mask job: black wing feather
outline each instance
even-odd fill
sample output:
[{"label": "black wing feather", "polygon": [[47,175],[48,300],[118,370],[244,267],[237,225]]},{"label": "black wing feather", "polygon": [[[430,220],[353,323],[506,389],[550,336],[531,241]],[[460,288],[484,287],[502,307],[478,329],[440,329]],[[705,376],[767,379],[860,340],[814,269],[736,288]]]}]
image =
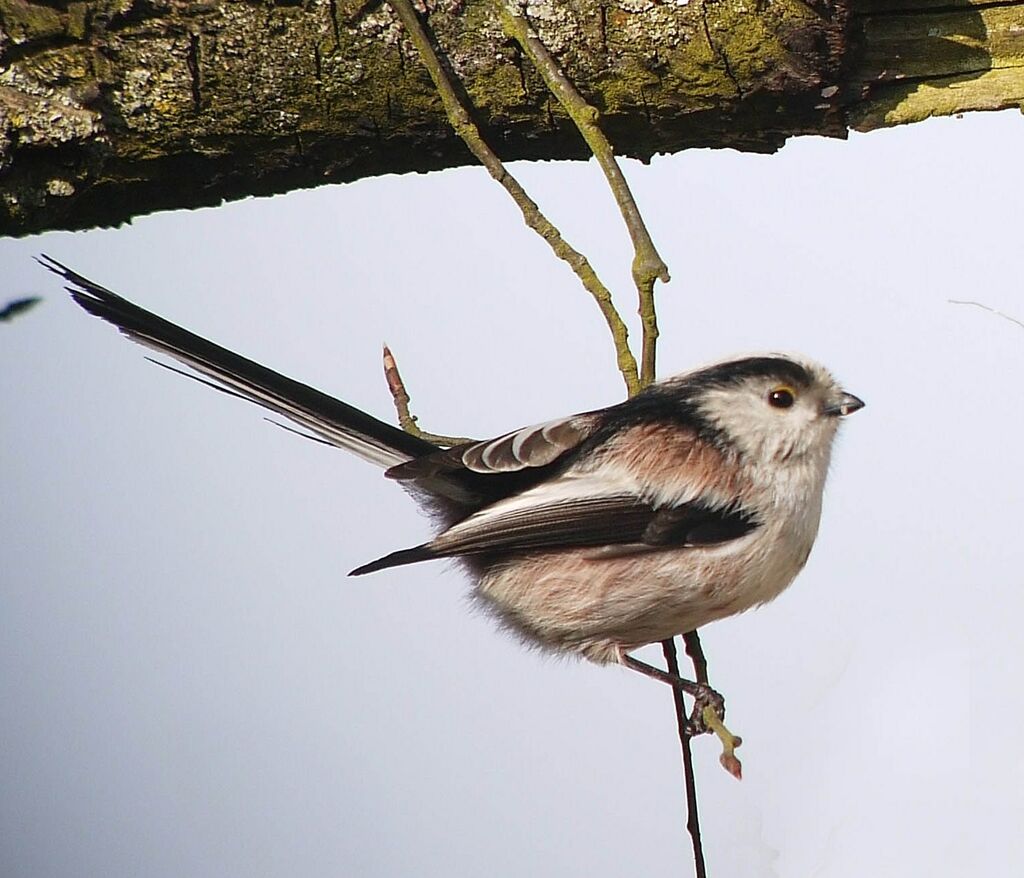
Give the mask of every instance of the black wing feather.
[{"label": "black wing feather", "polygon": [[651,519],[643,535],[643,542],[652,546],[702,546],[719,544],[743,537],[759,525],[753,515],[737,507],[718,508],[708,507],[697,502],[659,509]]},{"label": "black wing feather", "polygon": [[560,501],[513,510],[500,515],[472,518],[440,535],[428,545],[438,554],[456,555],[498,551],[589,546],[640,541],[654,513],[650,506],[634,495],[616,494]]},{"label": "black wing feather", "polygon": [[513,555],[536,551],[606,546],[662,548],[681,548],[721,544],[744,536],[760,526],[755,516],[739,508],[715,508],[696,502],[657,509],[633,495],[615,494],[528,507],[498,516],[485,516],[477,524],[471,519],[441,535],[429,543],[396,552],[354,570],[350,575],[357,575],[434,558],[481,554]]}]

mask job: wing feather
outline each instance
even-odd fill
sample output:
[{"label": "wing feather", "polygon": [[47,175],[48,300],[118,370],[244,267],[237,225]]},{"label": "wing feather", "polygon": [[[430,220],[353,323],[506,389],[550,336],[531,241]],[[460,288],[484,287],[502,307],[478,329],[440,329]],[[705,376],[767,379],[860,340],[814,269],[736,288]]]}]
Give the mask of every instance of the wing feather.
[{"label": "wing feather", "polygon": [[633,492],[592,493],[592,479],[569,479],[558,480],[483,509],[445,531],[426,545],[435,557],[499,551],[504,552],[571,547],[636,545],[654,548],[680,547],[717,544],[742,537],[758,526],[753,515],[735,505],[726,507],[697,499],[671,506],[658,507]]},{"label": "wing feather", "polygon": [[541,468],[554,463],[574,449],[597,429],[601,420],[596,413],[586,413],[527,427],[491,439],[465,444],[424,456],[393,467],[386,472],[387,477],[402,481],[418,481],[461,471],[485,475],[499,475]]},{"label": "wing feather", "polygon": [[605,495],[532,506],[522,506],[495,514],[479,513],[446,531],[427,545],[438,555],[457,555],[496,551],[600,545],[611,543],[640,541],[655,512],[636,495]]}]

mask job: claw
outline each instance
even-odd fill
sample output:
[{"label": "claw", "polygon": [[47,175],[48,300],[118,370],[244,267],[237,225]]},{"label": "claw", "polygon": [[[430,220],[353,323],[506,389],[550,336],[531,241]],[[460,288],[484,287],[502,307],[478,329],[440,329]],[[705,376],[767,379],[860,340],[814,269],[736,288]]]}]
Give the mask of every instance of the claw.
[{"label": "claw", "polygon": [[710,710],[719,722],[724,721],[725,711],[725,701],[722,695],[705,683],[697,683],[697,690],[691,694],[694,699],[694,706],[690,717],[691,735],[698,735],[705,734],[713,731],[712,727],[707,723],[705,713]]}]

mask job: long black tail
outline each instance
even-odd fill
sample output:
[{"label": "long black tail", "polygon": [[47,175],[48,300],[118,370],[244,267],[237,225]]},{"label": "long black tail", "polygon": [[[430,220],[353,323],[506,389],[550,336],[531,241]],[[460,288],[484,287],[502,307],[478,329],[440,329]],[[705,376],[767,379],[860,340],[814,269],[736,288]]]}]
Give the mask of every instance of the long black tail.
[{"label": "long black tail", "polygon": [[211,380],[183,373],[225,392],[253,402],[286,417],[326,443],[346,449],[371,462],[387,468],[436,451],[438,446],[406,433],[320,391],[291,379],[223,348],[134,305],[115,293],[89,280],[49,257],[42,256],[40,263],[69,282],[68,291],[76,302],[88,312],[114,325],[129,338],[176,359]]}]

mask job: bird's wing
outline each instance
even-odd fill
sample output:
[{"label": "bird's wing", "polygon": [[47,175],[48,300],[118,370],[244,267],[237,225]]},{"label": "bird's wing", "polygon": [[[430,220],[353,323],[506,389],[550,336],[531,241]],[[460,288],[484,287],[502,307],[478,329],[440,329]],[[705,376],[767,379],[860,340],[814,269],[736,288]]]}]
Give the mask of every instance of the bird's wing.
[{"label": "bird's wing", "polygon": [[634,492],[618,489],[599,473],[559,477],[476,512],[422,546],[397,552],[352,571],[356,575],[431,558],[490,553],[513,554],[538,550],[606,546],[643,552],[649,549],[719,544],[742,536],[759,526],[755,516],[738,505],[716,506],[697,498],[671,506],[658,507]]},{"label": "bird's wing", "polygon": [[48,257],[39,260],[43,265],[69,282],[68,290],[75,301],[88,312],[111,323],[129,338],[177,360],[206,378],[165,366],[229,394],[248,400],[286,417],[326,443],[346,449],[371,462],[387,467],[439,451],[436,445],[408,434],[320,391],[286,377],[200,337],[139,307]]},{"label": "bird's wing", "polygon": [[520,471],[524,469],[546,466],[577,446],[594,431],[599,421],[595,414],[584,414],[569,417],[523,428],[496,438],[469,444],[451,450],[449,454],[457,458],[469,471],[487,474]]},{"label": "bird's wing", "polygon": [[461,503],[461,513],[446,517],[442,508],[442,521],[449,524],[464,518],[465,514],[514,496],[557,475],[571,463],[580,447],[601,425],[600,413],[586,413],[524,428],[492,439],[469,443],[432,453],[390,468],[384,475],[398,481],[416,495],[429,497],[441,494]]},{"label": "bird's wing", "polygon": [[400,481],[414,481],[438,475],[461,471],[485,475],[500,475],[545,467],[557,461],[594,432],[601,422],[597,413],[586,413],[568,417],[522,428],[495,438],[468,443],[440,451],[393,467],[386,472],[387,477]]},{"label": "bird's wing", "polygon": [[741,536],[754,528],[752,518],[735,509],[716,509],[697,501],[659,509],[634,494],[607,494],[594,496],[569,497],[536,503],[523,502],[500,504],[477,513],[441,534],[427,545],[437,554],[452,555],[499,551],[615,545],[637,545],[647,547],[677,547],[714,544]]}]

